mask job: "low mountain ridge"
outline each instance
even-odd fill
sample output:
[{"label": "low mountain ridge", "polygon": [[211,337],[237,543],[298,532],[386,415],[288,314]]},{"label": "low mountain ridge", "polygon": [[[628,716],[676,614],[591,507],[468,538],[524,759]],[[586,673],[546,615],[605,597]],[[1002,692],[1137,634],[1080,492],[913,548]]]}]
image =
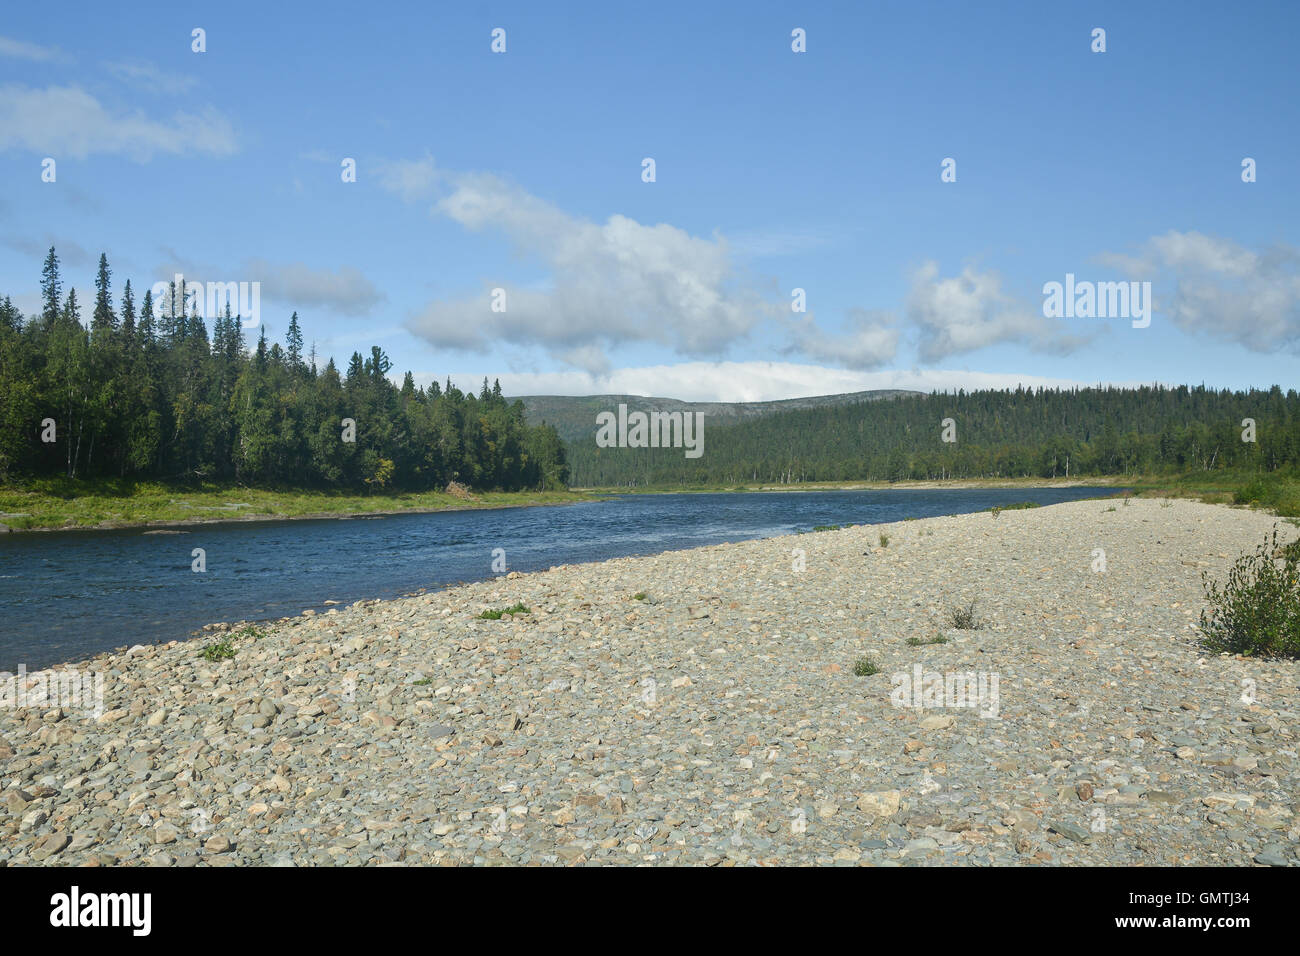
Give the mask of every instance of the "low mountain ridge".
[{"label": "low mountain ridge", "polygon": [[616,410],[619,404],[626,404],[629,411],[660,412],[704,412],[708,427],[731,425],[770,415],[796,410],[853,404],[909,395],[922,395],[919,391],[896,389],[880,389],[845,393],[761,402],[690,402],[669,398],[611,394],[587,396],[556,396],[546,395],[516,396],[509,399],[523,401],[528,422],[535,425],[545,422],[555,427],[562,440],[569,443],[590,440],[595,434],[597,413]]}]

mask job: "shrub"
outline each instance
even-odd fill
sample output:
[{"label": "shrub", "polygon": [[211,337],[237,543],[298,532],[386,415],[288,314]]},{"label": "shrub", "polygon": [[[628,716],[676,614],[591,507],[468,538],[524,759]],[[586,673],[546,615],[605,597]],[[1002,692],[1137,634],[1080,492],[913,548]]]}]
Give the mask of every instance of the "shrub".
[{"label": "shrub", "polygon": [[1204,646],[1211,651],[1263,657],[1300,657],[1300,549],[1293,544],[1281,546],[1278,542],[1277,526],[1253,554],[1244,554],[1235,561],[1223,586],[1202,574],[1208,608],[1201,611],[1200,622]]}]

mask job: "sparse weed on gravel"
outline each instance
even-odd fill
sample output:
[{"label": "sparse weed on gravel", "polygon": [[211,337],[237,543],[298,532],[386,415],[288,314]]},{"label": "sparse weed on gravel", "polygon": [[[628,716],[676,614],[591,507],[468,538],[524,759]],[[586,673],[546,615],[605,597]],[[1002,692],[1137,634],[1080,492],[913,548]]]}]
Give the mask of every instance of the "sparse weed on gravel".
[{"label": "sparse weed on gravel", "polygon": [[964,630],[978,629],[981,625],[976,613],[976,603],[973,599],[967,605],[953,607],[948,610],[947,618],[951,627]]},{"label": "sparse weed on gravel", "polygon": [[992,515],[996,519],[1002,511],[1020,510],[1029,509],[1040,507],[1038,503],[1030,501],[1021,501],[993,507],[987,509]]},{"label": "sparse weed on gravel", "polygon": [[1200,622],[1204,645],[1211,651],[1235,653],[1250,657],[1300,657],[1300,549],[1295,542],[1279,546],[1276,525],[1271,534],[1253,553],[1240,556],[1234,563],[1223,585],[1211,580],[1206,572],[1202,574],[1208,608],[1201,611]]},{"label": "sparse weed on gravel", "polygon": [[921,646],[947,644],[950,640],[945,635],[937,634],[929,639],[923,639],[916,637],[907,638],[905,642],[908,646]]},{"label": "sparse weed on gravel", "polygon": [[872,676],[879,673],[879,668],[869,657],[860,657],[855,662],[853,666],[853,674],[860,677],[867,676]]},{"label": "sparse weed on gravel", "polygon": [[521,603],[517,603],[513,606],[498,610],[486,610],[480,613],[479,618],[485,620],[500,620],[504,614],[514,615],[519,614],[530,614],[531,610]]},{"label": "sparse weed on gravel", "polygon": [[632,600],[639,601],[644,601],[648,598],[646,592],[638,592],[632,596]]},{"label": "sparse weed on gravel", "polygon": [[882,548],[888,548],[890,539],[887,534],[881,533],[879,536],[879,546]]},{"label": "sparse weed on gravel", "polygon": [[221,641],[206,645],[199,654],[203,659],[210,662],[232,659],[235,657],[235,649],[232,641],[227,638]]}]

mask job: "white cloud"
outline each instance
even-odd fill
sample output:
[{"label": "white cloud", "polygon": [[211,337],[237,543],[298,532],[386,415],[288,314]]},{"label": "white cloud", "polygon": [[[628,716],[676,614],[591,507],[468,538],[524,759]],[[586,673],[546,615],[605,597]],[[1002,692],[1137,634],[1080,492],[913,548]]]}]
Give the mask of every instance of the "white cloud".
[{"label": "white cloud", "polygon": [[[735,362],[692,362],[656,366],[622,368],[598,375],[576,370],[537,373],[455,372],[450,378],[461,388],[479,389],[484,375],[499,379],[506,395],[550,394],[562,395],[625,394],[673,398],[689,401],[767,401],[877,389],[905,389],[925,392],[1026,387],[1080,387],[1099,383],[1021,374],[947,369],[859,372],[810,364],[756,361]],[[426,373],[414,375],[421,384],[446,378],[443,374]],[[1103,384],[1131,385],[1140,383],[1108,382]]]},{"label": "white cloud", "polygon": [[[1238,342],[1253,351],[1268,352],[1283,348],[1300,351],[1300,250],[1280,243],[1258,253],[1235,242],[1198,233],[1174,231],[1146,240],[1136,256],[1108,252],[1097,259],[1137,279],[1154,282],[1157,309],[1183,330]],[[1172,287],[1172,295],[1162,295],[1164,289]]]},{"label": "white cloud", "polygon": [[22,59],[38,62],[64,62],[68,59],[65,54],[57,48],[42,46],[0,36],[0,56]]},{"label": "white cloud", "polygon": [[832,244],[837,235],[825,230],[789,229],[773,228],[757,230],[746,230],[728,234],[728,243],[732,253],[740,257],[755,258],[774,258],[807,253]]},{"label": "white cloud", "polygon": [[381,186],[387,190],[396,194],[404,201],[409,202],[433,198],[439,179],[432,157],[427,155],[423,159],[415,160],[381,161],[375,165],[375,174]]},{"label": "white cloud", "polygon": [[[655,343],[687,356],[717,355],[749,333],[762,319],[777,315],[779,306],[759,293],[755,282],[736,267],[724,238],[703,239],[667,224],[644,225],[617,213],[601,224],[572,215],[491,174],[440,174],[427,159],[411,163],[385,165],[380,172],[381,185],[407,199],[423,198],[441,188],[443,192],[432,210],[471,230],[496,230],[508,237],[521,255],[545,264],[550,278],[543,287],[522,287],[503,278],[487,279],[478,293],[455,301],[435,300],[409,321],[410,330],[436,346],[482,351],[497,342],[544,347],[556,359],[596,373],[608,368],[607,349],[627,343]],[[492,311],[494,287],[506,290],[505,311]]]},{"label": "white cloud", "polygon": [[797,351],[816,361],[832,363],[846,368],[863,370],[877,367],[893,359],[897,352],[900,335],[894,324],[893,318],[886,313],[872,312],[859,309],[850,309],[847,322],[849,332],[842,334],[828,333],[819,327],[811,315],[792,324],[793,346],[786,351]]},{"label": "white cloud", "polygon": [[153,64],[137,61],[120,61],[105,63],[105,68],[122,82],[147,92],[173,95],[187,92],[197,84],[197,78],[185,75],[166,73]]},{"label": "white cloud", "polygon": [[0,88],[0,149],[22,148],[55,157],[84,158],[92,154],[122,154],[138,161],[146,161],[156,153],[226,155],[236,152],[235,134],[229,120],[210,107],[199,113],[177,112],[168,120],[151,119],[139,111],[114,114],[85,90],[70,86],[37,89],[11,83]]},{"label": "white cloud", "polygon": [[907,316],[919,331],[918,354],[923,361],[932,362],[1004,342],[1023,344],[1034,350],[1064,354],[1086,342],[1088,337],[1072,333],[1060,321],[1043,317],[1040,303],[1028,306],[1002,291],[1000,277],[994,272],[979,273],[967,266],[958,277],[940,278],[938,264],[928,260],[914,275],[907,306]]}]

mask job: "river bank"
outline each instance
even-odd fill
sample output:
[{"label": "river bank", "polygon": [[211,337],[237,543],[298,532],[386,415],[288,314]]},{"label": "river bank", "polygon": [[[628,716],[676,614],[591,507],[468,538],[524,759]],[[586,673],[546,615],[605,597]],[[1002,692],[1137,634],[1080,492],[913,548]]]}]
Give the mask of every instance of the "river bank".
[{"label": "river bank", "polygon": [[177,528],[220,523],[374,517],[393,515],[562,504],[593,500],[598,496],[575,491],[470,492],[466,490],[394,494],[350,495],[298,490],[273,490],[211,486],[188,488],[145,483],[76,483],[57,482],[30,489],[0,488],[0,532],[120,530],[130,528]]},{"label": "river bank", "polygon": [[[411,598],[330,608],[248,630],[222,626],[206,638],[99,656],[76,666],[104,677],[98,718],[45,704],[0,708],[0,862],[79,864],[543,864],[1296,865],[1300,837],[1297,663],[1208,656],[1195,644],[1202,571],[1221,578],[1237,553],[1254,548],[1277,520],[1253,511],[1187,502],[1134,499],[923,519],[724,545],[511,575]],[[970,700],[906,686],[919,673],[925,687],[966,674],[982,692]],[[952,628],[949,612],[974,600],[977,629]],[[489,621],[479,615],[522,605],[528,609]],[[879,667],[873,676],[854,674],[861,657]]]}]

